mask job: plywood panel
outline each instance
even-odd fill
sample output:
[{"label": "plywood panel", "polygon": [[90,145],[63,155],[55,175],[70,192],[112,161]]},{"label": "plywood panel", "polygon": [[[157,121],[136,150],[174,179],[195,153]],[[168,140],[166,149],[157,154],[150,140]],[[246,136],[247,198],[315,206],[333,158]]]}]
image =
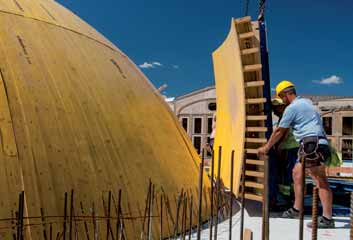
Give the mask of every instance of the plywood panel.
[{"label": "plywood panel", "polygon": [[[171,199],[183,189],[193,189],[197,188],[199,158],[192,145],[176,118],[155,88],[128,57],[96,31],[76,16],[53,1],[0,0],[0,67],[1,71],[0,94],[0,106],[2,110],[0,117],[1,142],[0,159],[2,165],[0,179],[1,203],[0,218],[7,218],[15,216],[11,211],[16,209],[18,193],[25,190],[25,216],[40,216],[40,208],[44,209],[46,215],[57,216],[63,215],[63,205],[64,193],[75,189],[76,204],[82,200],[87,212],[92,208],[92,202],[96,203],[97,212],[103,212],[102,194],[106,197],[110,189],[117,198],[119,188],[123,190],[122,203],[124,214],[139,216],[138,207],[144,209],[149,177],[156,186],[156,192],[161,193],[163,187],[165,194]],[[125,222],[130,239],[138,239],[140,232],[140,219]],[[42,227],[33,226],[27,229],[26,236],[29,239],[43,239]],[[27,224],[38,224],[38,220],[32,219]],[[205,177],[204,187],[209,187],[209,180]],[[174,215],[176,206],[172,204],[170,210]],[[54,234],[58,231],[59,226],[54,224]],[[169,226],[165,225],[165,235]],[[158,218],[153,224],[158,224]]]},{"label": "plywood panel", "polygon": [[215,158],[217,163],[218,155],[218,147],[222,145],[222,152],[221,175],[223,181],[226,187],[230,187],[230,162],[232,149],[235,151],[234,174],[234,189],[238,189],[241,172],[241,163],[244,150],[245,132],[245,119],[246,115],[245,108],[245,95],[243,75],[243,69],[238,38],[235,22],[236,21],[232,20],[229,34],[224,42],[213,54],[213,61],[216,85],[217,105],[217,124],[215,142]]},{"label": "plywood panel", "polygon": [[263,111],[263,105],[265,101],[262,90],[264,84],[262,80],[261,72],[262,66],[260,60],[259,43],[256,22],[252,24],[249,17],[238,19],[232,19],[230,32],[223,44],[213,53],[214,71],[215,75],[217,98],[217,122],[216,127],[215,150],[216,168],[218,168],[217,162],[219,155],[218,148],[222,146],[221,178],[226,188],[230,186],[230,156],[233,149],[235,151],[234,174],[233,184],[234,194],[238,196],[239,190],[239,184],[244,156],[248,159],[253,159],[247,162],[245,168],[247,172],[245,179],[252,183],[247,185],[245,191],[249,197],[256,194],[256,198],[252,197],[252,199],[262,199],[262,195],[261,188],[257,187],[262,184],[263,170],[259,166],[262,164],[254,164],[254,161],[261,161],[257,159],[257,149],[262,143],[266,141],[264,133],[268,130],[264,125],[266,117]]}]

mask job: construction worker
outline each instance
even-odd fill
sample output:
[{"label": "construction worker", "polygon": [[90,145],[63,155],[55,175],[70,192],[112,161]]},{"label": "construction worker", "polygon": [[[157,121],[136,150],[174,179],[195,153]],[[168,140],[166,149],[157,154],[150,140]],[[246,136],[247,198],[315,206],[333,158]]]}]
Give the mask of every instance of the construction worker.
[{"label": "construction worker", "polygon": [[[278,166],[278,180],[279,192],[282,194],[280,195],[285,197],[286,201],[286,205],[291,203],[291,187],[293,182],[292,177],[292,171],[294,167],[297,160],[299,147],[299,143],[296,141],[291,128],[289,129],[287,134],[276,144],[275,153],[276,151],[276,163]],[[279,127],[279,123],[287,106],[280,98],[273,98],[272,101],[272,110],[274,115],[278,117],[278,120],[274,121],[273,126],[274,130]]]},{"label": "construction worker", "polygon": [[[323,215],[318,218],[318,228],[333,228],[335,224],[332,218],[332,193],[325,172],[325,162],[330,157],[330,153],[326,136],[323,126],[321,117],[319,113],[315,108],[310,100],[297,96],[295,86],[292,82],[284,80],[276,86],[276,95],[282,99],[284,103],[288,105],[284,112],[278,128],[274,131],[269,140],[266,144],[258,149],[258,154],[265,154],[286,134],[291,127],[296,140],[300,145],[299,153],[305,160],[305,165],[308,169],[309,174],[312,178],[315,184],[319,189],[319,196],[323,209]],[[298,159],[293,170],[293,176],[295,199],[293,207],[283,213],[283,217],[288,218],[298,218],[301,209],[303,208],[301,199],[303,198],[302,193],[303,186],[301,181],[305,177],[302,173],[302,165]],[[307,225],[311,227],[312,222]]]}]

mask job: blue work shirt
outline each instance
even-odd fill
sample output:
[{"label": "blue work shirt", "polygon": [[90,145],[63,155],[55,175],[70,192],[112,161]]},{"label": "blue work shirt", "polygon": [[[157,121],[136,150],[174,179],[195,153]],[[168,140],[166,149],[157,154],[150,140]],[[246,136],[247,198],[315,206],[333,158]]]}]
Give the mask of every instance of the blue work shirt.
[{"label": "blue work shirt", "polygon": [[[283,114],[282,118],[279,124],[279,127],[284,128],[293,128],[293,134],[297,142],[300,142],[303,138],[312,136],[325,137],[326,135],[323,126],[322,120],[320,114],[316,109],[311,101],[307,99],[302,98],[298,96],[285,110]],[[319,142],[321,144],[328,144],[327,139],[320,139]]]}]

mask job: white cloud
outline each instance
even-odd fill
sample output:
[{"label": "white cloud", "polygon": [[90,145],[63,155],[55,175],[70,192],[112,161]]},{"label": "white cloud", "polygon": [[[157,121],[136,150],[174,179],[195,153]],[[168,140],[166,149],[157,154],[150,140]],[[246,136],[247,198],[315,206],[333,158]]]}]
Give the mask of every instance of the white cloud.
[{"label": "white cloud", "polygon": [[152,65],[162,67],[160,66],[164,66],[159,62],[152,62]]},{"label": "white cloud", "polygon": [[314,80],[313,82],[318,84],[325,85],[336,85],[343,84],[344,82],[342,78],[335,75],[332,75],[332,76],[325,78],[324,78],[320,80]]},{"label": "white cloud", "polygon": [[175,69],[179,69],[179,66],[177,65],[173,65],[174,70]]},{"label": "white cloud", "polygon": [[143,62],[145,63],[139,65],[140,68],[146,69],[150,68],[154,68],[154,65],[150,63],[146,62]]}]

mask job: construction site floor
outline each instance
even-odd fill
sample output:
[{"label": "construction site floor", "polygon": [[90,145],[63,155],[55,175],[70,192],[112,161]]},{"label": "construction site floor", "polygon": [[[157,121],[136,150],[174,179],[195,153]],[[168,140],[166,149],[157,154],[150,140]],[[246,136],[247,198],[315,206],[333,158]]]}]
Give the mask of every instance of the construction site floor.
[{"label": "construction site floor", "polygon": [[[299,240],[299,219],[286,219],[273,216],[277,214],[271,214],[270,223],[270,240]],[[344,240],[349,239],[350,227],[350,220],[348,216],[334,216],[336,227],[333,229],[319,229],[317,239],[324,240]],[[253,233],[253,240],[261,240],[262,226],[261,207],[259,204],[249,201],[244,215],[245,220],[244,221],[245,228],[250,229]],[[232,219],[232,239],[240,239],[240,215],[239,206],[238,204],[236,213]],[[225,220],[218,225],[218,229],[217,240],[229,240],[229,220]],[[311,216],[307,215],[305,218],[304,239],[309,240],[312,233],[311,228],[306,227],[306,224],[311,221]],[[209,229],[206,225],[201,234],[201,240],[209,240]],[[194,232],[191,239],[196,239],[196,232]]]}]

